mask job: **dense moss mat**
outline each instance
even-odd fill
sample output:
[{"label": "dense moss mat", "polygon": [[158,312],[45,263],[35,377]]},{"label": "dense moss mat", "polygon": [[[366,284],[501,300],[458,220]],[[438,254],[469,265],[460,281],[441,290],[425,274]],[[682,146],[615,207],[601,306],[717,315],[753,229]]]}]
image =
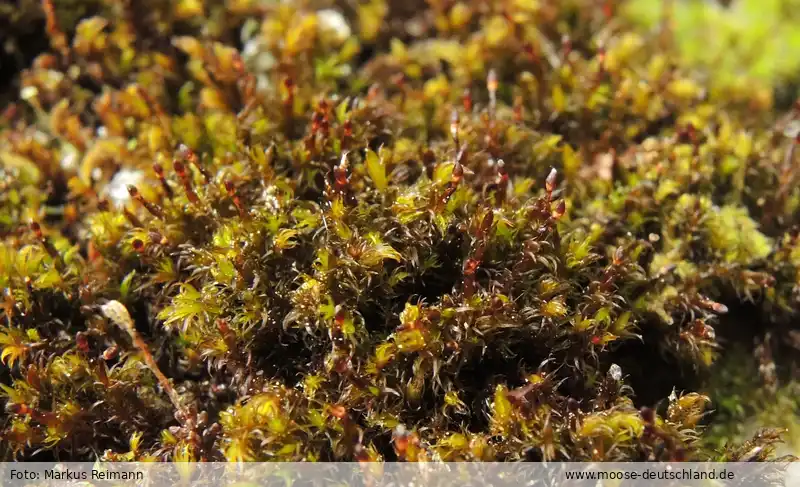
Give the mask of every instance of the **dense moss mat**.
[{"label": "dense moss mat", "polygon": [[[791,423],[800,309],[800,194],[795,112],[776,111],[770,86],[713,82],[713,74],[682,56],[671,27],[646,32],[619,13],[624,4],[591,0],[426,1],[304,1],[208,0],[75,2],[82,10],[47,0],[9,13],[17,46],[29,28],[47,31],[47,52],[20,51],[28,68],[4,82],[7,105],[0,120],[0,288],[4,289],[0,328],[2,397],[6,407],[0,449],[5,458],[140,460],[648,460],[760,460],[772,458],[788,427],[730,431],[766,403],[780,405],[776,414]],[[738,400],[743,382],[764,402]]]}]

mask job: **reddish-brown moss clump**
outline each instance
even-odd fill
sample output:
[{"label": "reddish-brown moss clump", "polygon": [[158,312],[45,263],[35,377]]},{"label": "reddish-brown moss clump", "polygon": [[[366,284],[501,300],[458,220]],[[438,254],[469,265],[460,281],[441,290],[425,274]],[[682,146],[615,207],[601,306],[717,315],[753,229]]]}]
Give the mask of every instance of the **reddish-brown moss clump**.
[{"label": "reddish-brown moss clump", "polygon": [[[51,45],[18,77],[19,96],[0,119],[0,257],[2,386],[6,415],[0,449],[6,458],[141,460],[598,460],[767,459],[781,433],[766,430],[750,442],[716,451],[702,441],[710,404],[702,380],[725,345],[719,336],[747,341],[767,336],[771,346],[759,348],[766,387],[786,379],[800,303],[799,173],[790,113],[777,126],[768,93],[750,92],[705,93],[701,74],[675,62],[668,33],[638,33],[615,16],[616,1],[321,1],[265,2],[246,0],[109,1],[86,9],[93,16],[71,21],[47,0],[40,11]],[[720,318],[746,312],[753,322]]]}]

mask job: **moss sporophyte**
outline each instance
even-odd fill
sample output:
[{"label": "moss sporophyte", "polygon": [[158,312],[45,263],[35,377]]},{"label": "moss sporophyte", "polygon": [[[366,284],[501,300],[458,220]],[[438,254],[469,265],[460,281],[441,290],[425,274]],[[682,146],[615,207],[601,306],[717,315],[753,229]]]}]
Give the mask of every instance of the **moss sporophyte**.
[{"label": "moss sporophyte", "polygon": [[[748,387],[786,410],[796,409],[797,321],[800,308],[800,160],[796,148],[800,110],[781,112],[763,90],[725,81],[690,61],[675,43],[671,21],[651,33],[629,18],[628,2],[564,1],[193,1],[43,1],[0,8],[0,23],[11,25],[9,46],[22,46],[27,32],[40,30],[50,44],[16,52],[24,66],[0,87],[5,106],[0,119],[0,386],[6,414],[0,444],[3,459],[230,461],[763,460],[775,458],[787,432],[780,428],[722,436],[747,408],[731,399],[746,376]],[[751,368],[729,377],[730,351],[741,349]]]}]

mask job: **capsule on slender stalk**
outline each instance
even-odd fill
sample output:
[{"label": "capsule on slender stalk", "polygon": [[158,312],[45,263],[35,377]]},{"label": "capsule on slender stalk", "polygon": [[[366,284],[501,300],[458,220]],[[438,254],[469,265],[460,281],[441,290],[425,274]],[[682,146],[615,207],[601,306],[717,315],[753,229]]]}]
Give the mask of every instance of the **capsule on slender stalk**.
[{"label": "capsule on slender stalk", "polygon": [[178,151],[179,156],[194,166],[203,176],[206,183],[210,182],[210,176],[204,167],[201,166],[198,155],[190,148],[184,144],[180,144]]},{"label": "capsule on slender stalk", "polygon": [[199,198],[193,189],[190,176],[184,164],[178,160],[174,160],[174,168],[183,186],[185,192],[189,200],[192,204],[199,205],[200,203]]},{"label": "capsule on slender stalk", "polygon": [[134,200],[145,208],[152,215],[157,218],[162,219],[164,218],[164,214],[160,207],[154,204],[147,201],[141,194],[136,187],[132,185],[128,185],[128,193]]},{"label": "capsule on slender stalk", "polygon": [[173,192],[167,181],[165,177],[164,170],[161,164],[157,163],[153,163],[153,169],[159,179],[161,186],[168,198],[172,199],[173,196]]}]

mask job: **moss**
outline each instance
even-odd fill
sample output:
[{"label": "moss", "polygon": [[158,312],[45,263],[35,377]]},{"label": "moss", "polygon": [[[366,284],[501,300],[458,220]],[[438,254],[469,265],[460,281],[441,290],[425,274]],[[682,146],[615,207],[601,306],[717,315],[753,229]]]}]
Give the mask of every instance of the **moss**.
[{"label": "moss", "polygon": [[798,2],[791,0],[771,0],[766,2],[749,0],[695,2],[680,1],[670,2],[662,1],[654,2],[636,0],[623,3],[622,12],[633,22],[649,28],[659,28],[662,24],[662,17],[671,3],[671,23],[675,42],[683,61],[706,70],[714,70],[714,75],[710,76],[709,83],[720,89],[751,83],[768,88],[776,87],[780,98],[797,96],[797,61],[786,53],[800,46],[800,38],[793,26],[797,19]]},{"label": "moss", "polygon": [[725,261],[731,263],[747,265],[768,256],[772,249],[772,241],[759,231],[756,223],[750,218],[746,209],[738,207],[724,206],[710,216],[706,224],[709,232],[709,247],[720,253]]},{"label": "moss", "polygon": [[[774,458],[783,430],[725,432],[728,386],[713,386],[730,344],[759,342],[761,381],[778,391],[793,388],[797,313],[800,308],[800,252],[796,141],[789,132],[797,112],[779,113],[764,92],[710,78],[674,46],[592,1],[540,2],[230,2],[110,2],[71,17],[46,0],[40,12],[51,44],[20,73],[16,100],[0,121],[0,251],[2,396],[7,414],[0,450],[5,459],[187,460],[729,460]],[[753,323],[721,322],[745,306]]]},{"label": "moss", "polygon": [[[797,382],[772,382],[769,377],[765,382],[763,374],[752,374],[752,370],[759,370],[759,360],[740,346],[733,346],[722,364],[715,372],[709,382],[708,390],[712,397],[717,397],[715,416],[705,440],[712,448],[719,448],[732,443],[745,441],[761,428],[767,426],[780,427],[786,429],[785,444],[780,447],[781,451],[787,453],[797,452],[800,439],[800,426],[797,421]],[[760,371],[765,372],[763,365]]]}]

